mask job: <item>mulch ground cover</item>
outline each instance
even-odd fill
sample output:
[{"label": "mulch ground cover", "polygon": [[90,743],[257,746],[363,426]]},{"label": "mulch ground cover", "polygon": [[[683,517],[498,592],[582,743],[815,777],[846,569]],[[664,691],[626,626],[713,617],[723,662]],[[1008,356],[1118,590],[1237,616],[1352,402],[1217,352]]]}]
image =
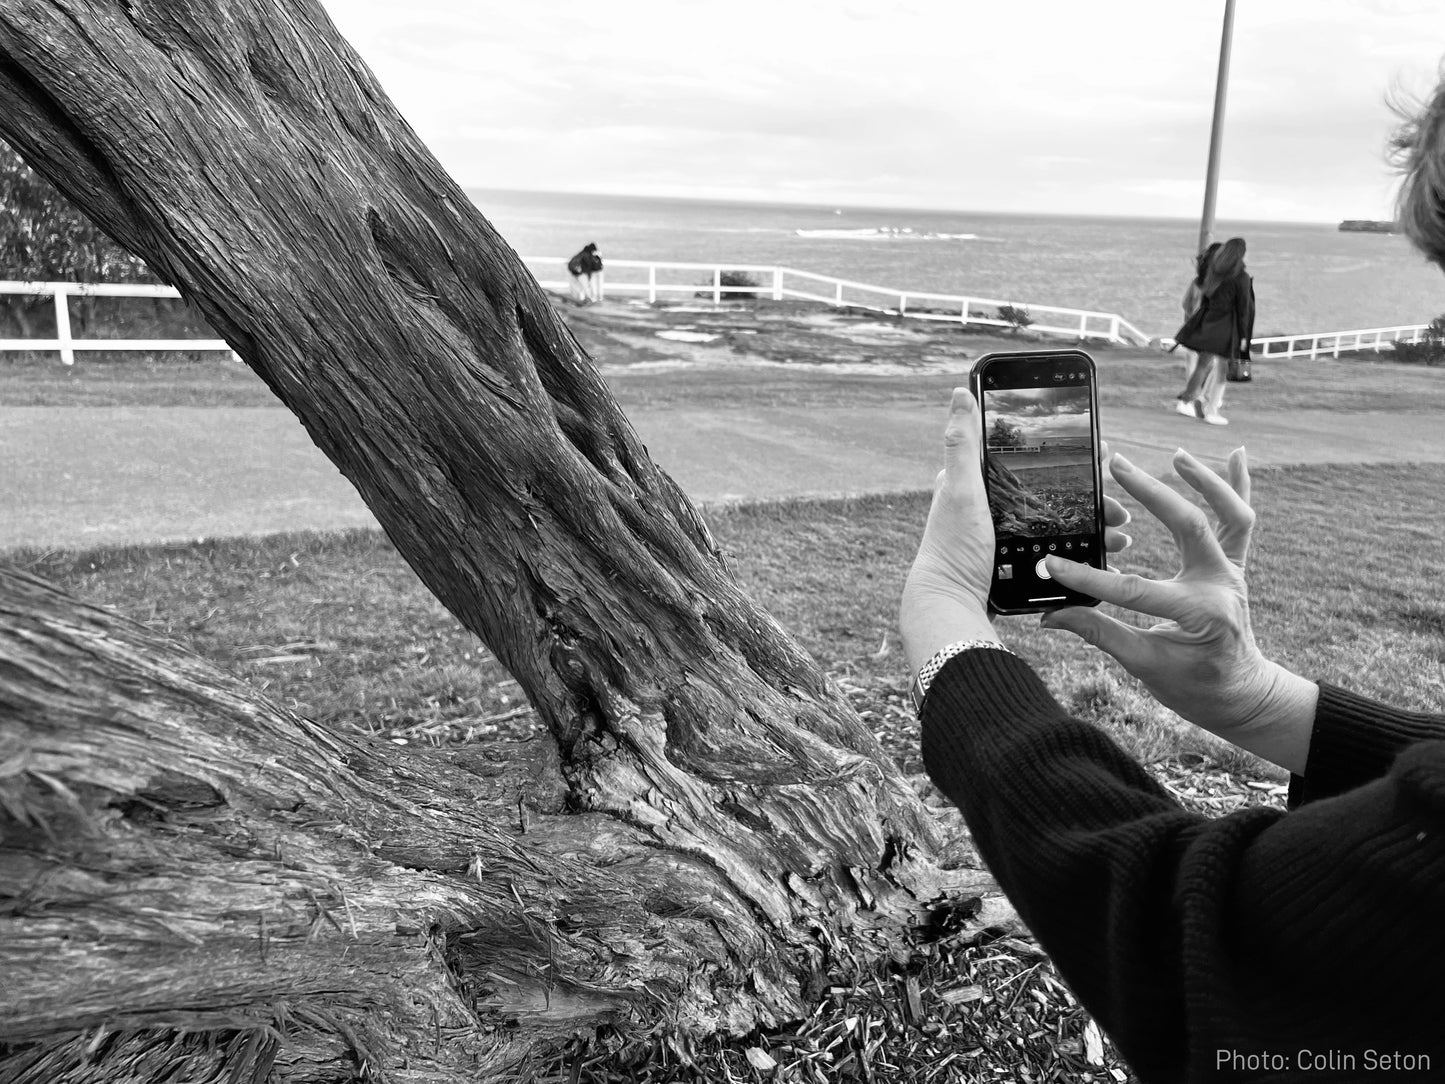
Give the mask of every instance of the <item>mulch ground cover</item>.
[{"label": "mulch ground cover", "polygon": [[[689,1042],[668,1034],[639,1036],[605,1030],[549,1060],[532,1065],[520,1080],[595,1084],[770,1081],[827,1084],[967,1084],[974,1081],[1071,1082],[1131,1082],[1136,1080],[1107,1038],[1079,1004],[1042,949],[1026,934],[966,936],[943,929],[920,930],[908,953],[879,969],[862,971],[829,988],[806,1020],[741,1038]],[[961,816],[920,770],[917,722],[902,682],[834,674],[837,683],[924,800],[951,829],[961,827]],[[1235,775],[1196,753],[1150,764],[1151,775],[1186,808],[1213,817],[1257,805],[1284,806],[1285,785]],[[477,719],[386,730],[392,741],[442,743],[473,741],[479,733],[520,740],[539,733],[531,709],[520,707]]]}]

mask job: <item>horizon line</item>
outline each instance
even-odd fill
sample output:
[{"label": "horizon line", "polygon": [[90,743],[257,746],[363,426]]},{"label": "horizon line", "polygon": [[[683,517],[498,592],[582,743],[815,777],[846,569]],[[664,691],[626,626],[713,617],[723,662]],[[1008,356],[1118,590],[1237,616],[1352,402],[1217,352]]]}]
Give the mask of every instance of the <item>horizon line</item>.
[{"label": "horizon line", "polygon": [[[863,211],[909,211],[929,213],[1107,219],[1190,223],[1197,224],[1199,218],[1185,215],[1165,215],[1155,214],[1135,215],[1113,212],[1003,210],[973,208],[822,201],[805,202],[796,200],[734,197],[711,197],[535,188],[518,188],[462,184],[463,191],[469,194],[485,192],[516,195],[651,200],[685,203],[785,207]],[[1219,217],[1216,222],[1254,224],[1315,225],[1338,227],[1339,222],[1354,220],[1377,221],[1364,216],[1347,216],[1337,220]]]}]

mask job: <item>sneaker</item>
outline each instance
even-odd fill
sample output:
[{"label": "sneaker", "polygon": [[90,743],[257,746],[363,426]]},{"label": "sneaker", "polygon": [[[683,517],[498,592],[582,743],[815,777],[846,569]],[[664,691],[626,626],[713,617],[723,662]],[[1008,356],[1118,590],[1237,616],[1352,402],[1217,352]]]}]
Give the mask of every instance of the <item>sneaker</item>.
[{"label": "sneaker", "polygon": [[1191,417],[1195,416],[1195,412],[1190,403],[1183,400],[1175,400],[1174,409],[1177,413],[1187,417]]},{"label": "sneaker", "polygon": [[1191,403],[1192,411],[1195,417],[1201,420],[1205,418],[1205,411],[1202,399],[1194,399]]},{"label": "sneaker", "polygon": [[1229,424],[1228,419],[1217,413],[1208,413],[1203,416],[1203,420],[1208,424],[1218,426],[1226,426]]}]

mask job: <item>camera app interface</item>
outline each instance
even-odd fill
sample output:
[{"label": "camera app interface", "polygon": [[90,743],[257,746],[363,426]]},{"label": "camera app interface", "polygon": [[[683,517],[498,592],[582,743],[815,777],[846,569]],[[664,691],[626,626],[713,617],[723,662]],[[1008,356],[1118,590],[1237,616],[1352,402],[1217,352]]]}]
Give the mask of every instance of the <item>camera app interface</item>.
[{"label": "camera app interface", "polygon": [[1041,559],[1050,554],[1099,566],[1096,479],[1093,462],[1091,400],[1087,371],[1065,368],[1030,377],[1031,387],[1001,387],[1016,381],[1003,374],[985,380],[983,390],[987,448],[986,477],[990,508],[995,524],[997,550],[995,578],[1019,602],[1063,601],[1066,592],[1052,584]]}]

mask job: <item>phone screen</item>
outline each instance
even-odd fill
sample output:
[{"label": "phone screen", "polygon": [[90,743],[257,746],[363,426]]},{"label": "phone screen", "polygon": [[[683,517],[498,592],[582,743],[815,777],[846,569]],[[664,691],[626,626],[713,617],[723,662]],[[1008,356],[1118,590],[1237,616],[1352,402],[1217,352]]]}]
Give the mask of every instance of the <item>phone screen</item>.
[{"label": "phone screen", "polygon": [[1092,359],[1078,350],[1018,355],[991,355],[978,363],[975,393],[980,395],[985,439],[985,481],[996,538],[991,603],[998,612],[1035,612],[1067,605],[1094,604],[1096,600],[1065,588],[1051,578],[1042,560],[1050,554],[1104,568],[1104,554],[1094,370]]}]

